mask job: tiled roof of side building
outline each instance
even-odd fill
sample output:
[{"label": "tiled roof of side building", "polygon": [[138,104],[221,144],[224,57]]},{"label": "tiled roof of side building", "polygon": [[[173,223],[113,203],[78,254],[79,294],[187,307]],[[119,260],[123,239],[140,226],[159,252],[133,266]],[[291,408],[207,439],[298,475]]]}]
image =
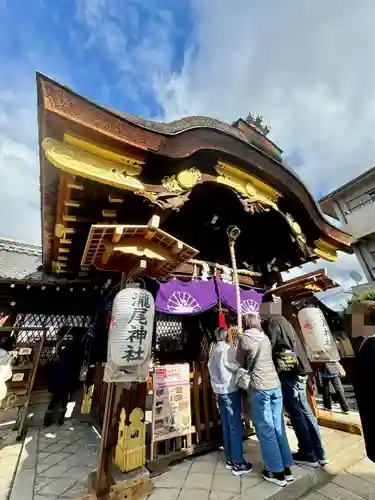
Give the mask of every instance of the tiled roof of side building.
[{"label": "tiled roof of side building", "polygon": [[48,274],[42,270],[42,246],[34,244],[27,243],[12,239],[0,237],[0,282],[12,280],[18,281],[60,285],[61,284],[79,284],[83,285],[96,282],[102,283],[103,277],[96,278],[88,277],[79,277],[71,279],[53,274]]},{"label": "tiled roof of side building", "polygon": [[[42,249],[41,245],[26,243],[16,240],[5,238],[0,238],[0,279],[15,279],[19,280],[28,279],[33,279],[32,275],[35,273],[40,274],[39,269],[42,263]],[[38,280],[40,280],[41,276],[38,276]]]}]

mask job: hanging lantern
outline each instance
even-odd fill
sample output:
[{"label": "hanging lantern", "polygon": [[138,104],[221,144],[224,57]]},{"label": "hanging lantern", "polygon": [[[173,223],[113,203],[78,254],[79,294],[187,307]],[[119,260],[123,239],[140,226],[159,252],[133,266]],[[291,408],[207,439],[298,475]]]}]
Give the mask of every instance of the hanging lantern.
[{"label": "hanging lantern", "polygon": [[130,287],[120,291],[114,298],[109,329],[107,362],[104,373],[104,381],[111,383],[146,382],[148,380],[154,322],[154,315],[155,309],[153,296],[146,290]]},{"label": "hanging lantern", "polygon": [[302,309],[298,313],[298,318],[305,344],[308,356],[311,361],[319,362],[340,361],[340,356],[336,344],[323,313],[319,308],[313,307],[307,307]]},{"label": "hanging lantern", "polygon": [[154,321],[154,301],[153,297],[149,291],[137,288],[127,288],[120,291],[116,296],[113,303],[112,313],[109,331],[109,353],[111,361],[118,367],[130,367],[143,364],[149,357],[151,346]]}]

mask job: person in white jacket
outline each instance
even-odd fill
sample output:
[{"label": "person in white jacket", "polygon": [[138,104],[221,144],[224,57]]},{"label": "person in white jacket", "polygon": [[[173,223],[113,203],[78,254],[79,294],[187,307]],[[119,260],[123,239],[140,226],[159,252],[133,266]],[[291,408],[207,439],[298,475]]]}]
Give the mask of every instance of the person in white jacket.
[{"label": "person in white jacket", "polygon": [[219,328],[215,331],[217,343],[211,354],[208,363],[212,388],[216,395],[221,419],[224,449],[226,460],[226,468],[232,471],[234,475],[239,476],[251,472],[252,468],[251,463],[245,462],[243,455],[243,427],[241,419],[241,397],[239,389],[236,384],[236,374],[240,367],[236,361],[234,351],[227,341],[228,330],[224,328]]},{"label": "person in white jacket", "polygon": [[7,388],[6,381],[12,377],[12,371],[11,366],[12,358],[6,350],[0,348],[0,404],[4,398],[5,399],[7,392]]}]

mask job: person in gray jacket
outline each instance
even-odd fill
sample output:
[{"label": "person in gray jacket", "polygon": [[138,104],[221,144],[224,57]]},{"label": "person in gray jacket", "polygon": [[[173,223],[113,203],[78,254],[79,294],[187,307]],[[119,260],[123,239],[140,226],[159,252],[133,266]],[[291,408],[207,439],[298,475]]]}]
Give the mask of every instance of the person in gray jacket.
[{"label": "person in gray jacket", "polygon": [[283,410],[283,399],[280,381],[273,362],[271,342],[262,330],[260,320],[257,316],[250,314],[243,317],[243,325],[244,331],[239,340],[236,357],[240,364],[250,375],[248,389],[250,393],[253,421],[260,446],[265,466],[263,473],[264,479],[280,486],[285,486],[294,479],[291,470],[293,459],[286,434]]},{"label": "person in gray jacket", "polygon": [[223,438],[224,450],[226,458],[226,468],[232,470],[232,474],[239,476],[251,472],[252,468],[251,463],[245,462],[243,455],[243,427],[241,419],[241,398],[239,390],[236,384],[236,374],[240,367],[236,361],[233,349],[227,341],[227,329],[223,328],[219,328],[215,331],[217,343],[210,356],[208,364],[212,388],[216,396],[220,414]]}]

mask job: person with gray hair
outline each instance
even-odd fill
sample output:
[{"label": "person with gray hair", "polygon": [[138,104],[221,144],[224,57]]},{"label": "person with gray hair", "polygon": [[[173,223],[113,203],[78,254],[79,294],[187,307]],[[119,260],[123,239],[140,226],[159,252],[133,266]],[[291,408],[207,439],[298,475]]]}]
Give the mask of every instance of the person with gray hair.
[{"label": "person with gray hair", "polygon": [[243,316],[243,325],[244,331],[238,342],[236,358],[243,369],[242,378],[242,386],[246,385],[250,395],[252,410],[252,417],[265,465],[263,472],[264,479],[280,486],[285,486],[294,480],[291,469],[294,462],[287,438],[283,413],[283,399],[280,381],[273,362],[271,342],[262,329],[260,319],[254,313]]},{"label": "person with gray hair", "polygon": [[232,474],[239,476],[251,472],[253,466],[249,463],[245,462],[243,455],[243,427],[241,419],[241,398],[239,390],[236,384],[236,375],[240,367],[235,358],[235,354],[232,348],[227,341],[228,332],[226,328],[218,328],[215,332],[217,342],[210,356],[208,363],[208,367],[213,391],[216,395],[221,421],[224,449],[226,460],[226,468],[232,471]]}]

